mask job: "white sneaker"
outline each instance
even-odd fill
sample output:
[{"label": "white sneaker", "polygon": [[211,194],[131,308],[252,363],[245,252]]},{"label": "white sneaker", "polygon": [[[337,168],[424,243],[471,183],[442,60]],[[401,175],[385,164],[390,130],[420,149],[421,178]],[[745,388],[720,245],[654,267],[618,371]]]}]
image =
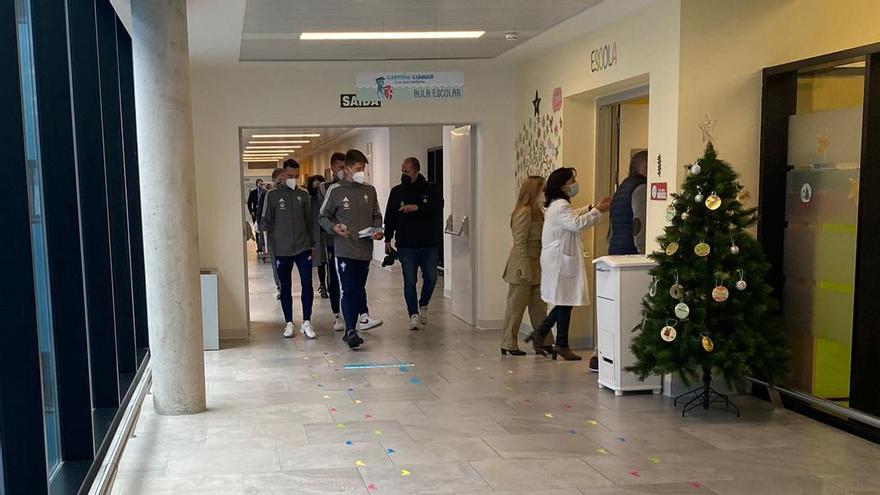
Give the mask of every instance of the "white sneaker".
[{"label": "white sneaker", "polygon": [[421,321],[419,315],[413,315],[410,317],[409,330],[416,331],[421,330]]},{"label": "white sneaker", "polygon": [[286,338],[290,338],[294,337],[294,325],[292,322],[288,322],[285,326],[283,333],[283,337]]},{"label": "white sneaker", "polygon": [[310,322],[311,321],[304,321],[301,327],[301,333],[309,339],[314,339],[316,336],[316,334]]},{"label": "white sneaker", "polygon": [[428,308],[427,306],[423,306],[419,308],[419,320],[422,326],[423,325],[427,325],[428,323]]},{"label": "white sneaker", "polygon": [[359,321],[357,325],[357,331],[368,331],[375,328],[382,326],[384,322],[380,319],[375,319],[370,317],[369,314],[364,314],[359,316]]},{"label": "white sneaker", "polygon": [[336,331],[341,331],[345,330],[345,323],[342,317],[338,314],[336,314],[334,318],[333,326],[333,330]]}]

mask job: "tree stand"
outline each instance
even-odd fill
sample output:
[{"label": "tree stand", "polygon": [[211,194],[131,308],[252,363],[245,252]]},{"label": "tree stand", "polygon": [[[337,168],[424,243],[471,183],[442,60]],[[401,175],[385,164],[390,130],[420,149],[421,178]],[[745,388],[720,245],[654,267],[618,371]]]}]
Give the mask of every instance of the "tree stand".
[{"label": "tree stand", "polygon": [[[682,412],[682,418],[690,411],[701,407],[705,410],[712,408],[736,413],[737,417],[741,417],[739,407],[729,399],[727,395],[719,393],[710,386],[711,382],[711,370],[707,367],[703,367],[703,386],[697,388],[682,394],[675,398],[674,403],[674,407],[678,405],[679,401],[685,401]],[[720,407],[721,403],[724,407]]]}]

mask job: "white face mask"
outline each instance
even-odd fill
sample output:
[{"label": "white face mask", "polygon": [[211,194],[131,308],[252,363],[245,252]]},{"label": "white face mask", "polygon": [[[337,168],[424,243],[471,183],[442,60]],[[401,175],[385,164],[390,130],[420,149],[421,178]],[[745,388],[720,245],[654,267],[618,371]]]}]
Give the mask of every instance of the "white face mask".
[{"label": "white face mask", "polygon": [[338,180],[342,180],[345,178],[345,174],[344,170],[339,170],[336,174],[336,176]]},{"label": "white face mask", "polygon": [[569,186],[569,197],[574,198],[577,194],[579,190],[579,188],[578,183],[573,183],[573,184]]},{"label": "white face mask", "polygon": [[352,178],[353,182],[361,184],[364,184],[366,181],[366,175],[364,171],[359,171],[361,172],[354,172]]},{"label": "white face mask", "polygon": [[292,189],[295,189],[297,186],[296,180],[294,179],[287,179],[285,182],[288,187]]}]

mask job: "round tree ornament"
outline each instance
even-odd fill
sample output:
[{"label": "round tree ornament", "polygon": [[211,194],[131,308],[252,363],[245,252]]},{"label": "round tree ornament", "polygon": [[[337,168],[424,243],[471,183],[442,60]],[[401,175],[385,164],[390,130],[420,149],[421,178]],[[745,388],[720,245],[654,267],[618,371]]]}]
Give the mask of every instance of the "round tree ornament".
[{"label": "round tree ornament", "polygon": [[694,252],[697,256],[704,257],[708,256],[711,251],[711,247],[705,242],[701,242],[694,247]]},{"label": "round tree ornament", "polygon": [[667,245],[665,251],[668,257],[669,256],[673,256],[679,249],[679,244],[676,242],[672,242]]},{"label": "round tree ornament", "polygon": [[679,300],[684,297],[684,288],[679,282],[679,278],[676,272],[675,279],[675,283],[670,287],[669,292],[670,296],[674,299]]},{"label": "round tree ornament", "polygon": [[744,279],[744,270],[740,269],[738,271],[740,275],[740,279],[736,282],[735,286],[737,290],[742,291],[746,290],[748,286],[747,282]]},{"label": "round tree ornament", "polygon": [[722,201],[720,197],[713,192],[710,196],[705,199],[705,205],[708,209],[713,211],[717,210],[721,207]]},{"label": "round tree ornament", "polygon": [[675,340],[677,336],[677,332],[674,327],[675,323],[670,324],[667,321],[667,325],[662,328],[660,333],[661,339],[667,342],[671,342]]},{"label": "round tree ornament", "polygon": [[710,337],[705,335],[703,335],[701,339],[701,343],[703,348],[706,352],[710,352],[710,353],[714,351],[714,343]]},{"label": "round tree ornament", "polygon": [[674,311],[676,316],[679,320],[683,320],[687,319],[690,313],[690,308],[686,303],[682,302],[675,305]]},{"label": "round tree ornament", "polygon": [[718,285],[713,289],[712,294],[712,298],[717,302],[725,302],[729,297],[729,291],[726,287],[722,285]]}]

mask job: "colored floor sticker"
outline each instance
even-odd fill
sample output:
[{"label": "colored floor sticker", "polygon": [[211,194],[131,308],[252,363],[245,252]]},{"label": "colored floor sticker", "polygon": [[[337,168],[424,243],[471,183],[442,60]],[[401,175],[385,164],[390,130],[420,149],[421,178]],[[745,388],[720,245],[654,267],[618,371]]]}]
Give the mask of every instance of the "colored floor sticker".
[{"label": "colored floor sticker", "polygon": [[358,363],[356,364],[348,364],[344,365],[344,369],[350,370],[357,369],[365,369],[388,368],[397,368],[401,369],[410,367],[414,366],[414,363]]},{"label": "colored floor sticker", "polygon": [[391,454],[395,453],[395,450],[390,448],[387,448],[386,450],[387,454]]},{"label": "colored floor sticker", "polygon": [[413,384],[421,384],[422,382],[419,377],[412,377],[409,381]]},{"label": "colored floor sticker", "polygon": [[658,457],[652,457],[649,459],[652,464],[660,464],[661,461],[660,460]]},{"label": "colored floor sticker", "polygon": [[355,464],[358,467],[362,467],[366,465],[364,461],[362,460],[357,460],[356,459]]},{"label": "colored floor sticker", "polygon": [[410,471],[406,469],[402,469],[401,472],[401,476],[405,476],[404,477],[412,475]]}]

